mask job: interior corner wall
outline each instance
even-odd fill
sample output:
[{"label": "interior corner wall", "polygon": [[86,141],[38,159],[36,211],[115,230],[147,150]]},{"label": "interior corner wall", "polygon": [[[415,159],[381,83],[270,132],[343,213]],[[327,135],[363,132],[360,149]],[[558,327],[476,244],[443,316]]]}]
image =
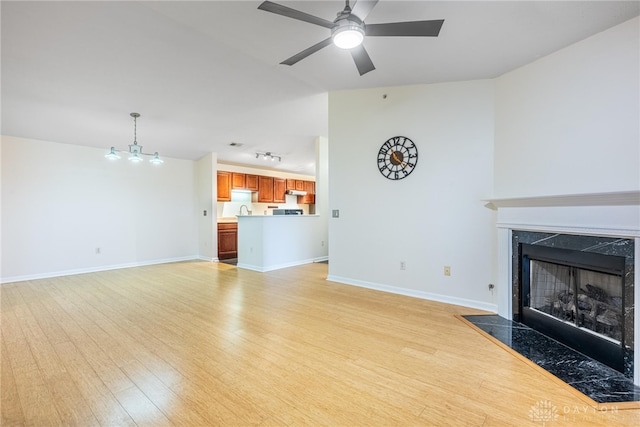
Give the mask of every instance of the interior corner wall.
[{"label": "interior corner wall", "polygon": [[2,282],[5,282],[196,258],[197,254],[197,224],[195,219],[194,162],[167,158],[160,167],[146,162],[134,164],[125,160],[111,161],[104,158],[105,150],[58,143],[3,136],[1,140],[2,254]]},{"label": "interior corner wall", "polygon": [[[495,298],[487,286],[495,281],[496,247],[495,212],[485,207],[483,200],[491,196],[493,185],[494,82],[490,80],[331,92],[329,96],[329,210],[339,210],[339,218],[329,219],[329,280],[496,311]],[[410,176],[394,182],[382,176],[377,167],[377,153],[386,139],[399,135],[411,138],[418,147],[419,155],[417,166]],[[451,266],[451,276],[444,276],[443,266]],[[401,270],[401,261],[407,269]]]},{"label": "interior corner wall", "polygon": [[323,236],[322,239],[325,245],[324,252],[324,256],[328,256],[328,223],[330,219],[329,204],[329,177],[328,138],[320,136],[315,140],[316,165],[315,194],[315,214],[319,215],[322,219],[320,223],[322,228],[319,235]]},{"label": "interior corner wall", "polygon": [[496,80],[496,119],[494,197],[498,198],[640,190],[640,17],[624,23],[588,38],[500,77]]},{"label": "interior corner wall", "polygon": [[213,261],[217,260],[217,217],[213,202],[217,197],[216,179],[217,157],[217,153],[210,153],[195,163],[196,182],[197,194],[197,205],[195,209],[195,213],[197,217],[198,229],[198,254],[200,259],[209,261]]}]

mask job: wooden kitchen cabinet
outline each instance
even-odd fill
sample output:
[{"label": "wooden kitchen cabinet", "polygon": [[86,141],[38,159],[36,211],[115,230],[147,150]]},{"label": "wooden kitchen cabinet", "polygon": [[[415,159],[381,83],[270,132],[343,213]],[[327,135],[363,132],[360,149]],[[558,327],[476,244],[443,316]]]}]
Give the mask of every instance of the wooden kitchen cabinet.
[{"label": "wooden kitchen cabinet", "polygon": [[231,196],[232,176],[231,172],[221,171],[217,171],[217,201],[231,201]]},{"label": "wooden kitchen cabinet", "polygon": [[286,194],[286,180],[282,178],[274,178],[274,183],[273,190],[274,188],[273,197],[273,202],[278,203],[285,203],[286,201],[285,192]]},{"label": "wooden kitchen cabinet", "polygon": [[232,189],[239,190],[258,191],[258,175],[247,174],[234,172],[232,174]]},{"label": "wooden kitchen cabinet", "polygon": [[272,177],[262,176],[258,176],[258,203],[269,203],[273,202],[274,186],[274,180]]},{"label": "wooden kitchen cabinet", "polygon": [[307,193],[305,196],[301,196],[302,199],[300,203],[305,204],[314,204],[315,202],[315,182],[311,181],[303,181],[303,190]]},{"label": "wooden kitchen cabinet", "polygon": [[243,173],[239,173],[233,172],[232,175],[232,189],[236,189],[243,190],[246,188],[245,179],[245,174]]},{"label": "wooden kitchen cabinet", "polygon": [[255,191],[257,192],[259,189],[258,180],[258,176],[256,175],[246,174],[245,179],[246,190]]},{"label": "wooden kitchen cabinet", "polygon": [[304,181],[302,180],[290,179],[286,179],[286,190],[296,190],[303,191],[304,189]]},{"label": "wooden kitchen cabinet", "polygon": [[218,259],[222,260],[224,259],[237,258],[237,223],[218,223]]}]

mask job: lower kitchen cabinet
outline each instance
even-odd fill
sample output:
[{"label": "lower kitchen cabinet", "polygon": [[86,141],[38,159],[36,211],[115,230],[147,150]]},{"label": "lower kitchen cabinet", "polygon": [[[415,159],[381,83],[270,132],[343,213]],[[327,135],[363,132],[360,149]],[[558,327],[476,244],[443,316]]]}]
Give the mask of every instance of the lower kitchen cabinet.
[{"label": "lower kitchen cabinet", "polygon": [[238,246],[237,239],[238,234],[237,231],[237,223],[218,223],[218,259],[222,260],[224,259],[237,258],[237,250]]}]

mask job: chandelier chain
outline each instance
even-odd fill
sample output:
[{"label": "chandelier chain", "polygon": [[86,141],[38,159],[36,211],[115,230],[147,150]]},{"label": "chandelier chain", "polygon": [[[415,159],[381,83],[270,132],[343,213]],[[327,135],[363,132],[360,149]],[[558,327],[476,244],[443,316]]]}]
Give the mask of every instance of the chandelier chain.
[{"label": "chandelier chain", "polygon": [[134,145],[137,145],[137,118],[138,117],[134,116]]}]

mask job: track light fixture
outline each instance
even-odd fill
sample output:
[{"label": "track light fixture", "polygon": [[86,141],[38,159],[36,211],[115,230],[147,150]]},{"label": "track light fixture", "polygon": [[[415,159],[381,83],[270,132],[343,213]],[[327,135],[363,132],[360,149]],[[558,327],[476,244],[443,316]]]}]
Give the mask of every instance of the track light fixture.
[{"label": "track light fixture", "polygon": [[[144,161],[143,156],[149,156],[153,158],[149,161],[153,164],[162,164],[163,160],[159,158],[158,151],[153,154],[143,153],[142,150],[142,146],[137,143],[137,118],[140,117],[140,113],[133,112],[129,114],[134,120],[134,139],[133,144],[129,144],[129,155],[128,160],[137,163]],[[105,155],[106,158],[114,160],[121,158],[118,153],[125,151],[117,150],[113,147],[111,147],[109,153]]]},{"label": "track light fixture", "polygon": [[256,152],[256,158],[260,158],[262,155],[262,157],[264,160],[268,160],[275,161],[277,158],[278,162],[281,162],[281,156],[275,155],[270,152]]}]

